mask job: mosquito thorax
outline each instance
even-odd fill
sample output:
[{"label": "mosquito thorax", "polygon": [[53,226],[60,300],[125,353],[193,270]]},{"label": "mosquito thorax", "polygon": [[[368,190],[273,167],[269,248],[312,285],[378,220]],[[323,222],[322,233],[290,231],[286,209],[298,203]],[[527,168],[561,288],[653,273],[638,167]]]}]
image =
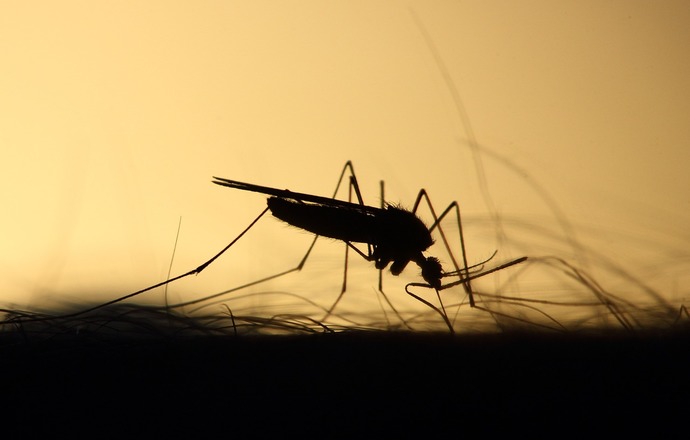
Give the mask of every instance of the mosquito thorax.
[{"label": "mosquito thorax", "polygon": [[433,244],[433,240],[426,225],[415,213],[394,205],[387,205],[385,211],[385,222],[381,223],[381,228],[378,232],[380,241],[378,244],[394,249],[396,253],[403,254],[401,253],[410,254],[425,251]]}]

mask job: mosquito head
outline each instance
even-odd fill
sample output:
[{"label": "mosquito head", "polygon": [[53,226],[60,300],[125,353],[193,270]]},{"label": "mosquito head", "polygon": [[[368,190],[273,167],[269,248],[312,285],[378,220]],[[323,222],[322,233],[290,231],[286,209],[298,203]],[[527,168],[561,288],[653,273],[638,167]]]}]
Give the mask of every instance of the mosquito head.
[{"label": "mosquito head", "polygon": [[434,257],[423,258],[417,260],[417,264],[419,265],[422,270],[422,276],[427,283],[431,286],[436,289],[440,289],[441,286],[442,268],[440,261]]}]

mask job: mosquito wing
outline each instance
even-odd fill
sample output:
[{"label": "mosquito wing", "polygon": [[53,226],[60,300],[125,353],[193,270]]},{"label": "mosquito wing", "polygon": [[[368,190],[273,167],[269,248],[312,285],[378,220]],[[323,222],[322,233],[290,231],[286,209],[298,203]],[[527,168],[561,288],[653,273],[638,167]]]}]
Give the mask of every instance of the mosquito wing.
[{"label": "mosquito wing", "polygon": [[261,193],[281,198],[294,200],[314,203],[327,206],[347,208],[375,214],[380,212],[382,209],[326,197],[318,196],[310,194],[295,192],[285,189],[279,189],[231,180],[214,176],[214,180],[212,182],[218,185],[241,190]]}]

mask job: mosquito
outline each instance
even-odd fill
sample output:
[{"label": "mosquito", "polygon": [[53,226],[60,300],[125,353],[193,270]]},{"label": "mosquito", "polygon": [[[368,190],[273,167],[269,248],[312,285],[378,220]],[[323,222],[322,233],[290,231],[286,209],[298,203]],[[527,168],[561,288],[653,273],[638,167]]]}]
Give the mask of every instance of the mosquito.
[{"label": "mosquito", "polygon": [[[368,206],[364,204],[352,162],[348,161],[343,168],[332,198],[257,185],[214,176],[213,183],[225,187],[269,195],[266,208],[254,222],[270,210],[273,216],[291,225],[315,234],[311,245],[295,270],[301,270],[319,236],[323,236],[342,241],[346,244],[346,249],[343,285],[340,294],[328,311],[326,317],[330,315],[344,294],[347,282],[347,251],[351,249],[367,261],[374,262],[375,268],[379,270],[379,291],[383,293],[381,272],[390,265],[390,272],[395,276],[400,275],[410,262],[414,262],[421,270],[421,275],[425,283],[411,283],[407,286],[420,286],[435,289],[441,305],[440,309],[406,289],[407,293],[438,312],[452,329],[438,292],[447,288],[462,284],[469,298],[470,307],[476,306],[470,280],[523,261],[525,258],[514,260],[489,271],[477,272],[475,268],[483,265],[486,261],[473,266],[468,266],[463,236],[459,206],[454,200],[438,217],[425,189],[420,190],[411,211],[384,201],[383,192],[383,182],[381,182],[381,207]],[[455,212],[459,233],[462,264],[457,262],[440,223],[450,212]],[[437,229],[451,258],[453,270],[445,272],[439,258],[424,255],[433,243],[432,232]],[[415,214],[423,199],[428,206],[434,221],[430,228]],[[349,174],[348,202],[335,198],[348,170]],[[442,278],[451,277],[460,277],[452,282],[443,284]],[[354,243],[367,245],[366,251],[359,249]],[[395,308],[384,294],[385,299],[396,314]],[[357,203],[352,201],[353,190]]]},{"label": "mosquito", "polygon": [[[522,257],[486,270],[483,265],[494,258],[496,252],[487,259],[475,265],[468,266],[459,207],[455,200],[438,216],[424,188],[420,190],[411,211],[385,202],[383,181],[381,184],[381,206],[377,208],[364,204],[352,163],[348,161],[343,168],[332,198],[325,197],[279,189],[214,177],[213,183],[227,187],[270,195],[267,201],[267,207],[223,249],[198,267],[182,274],[129,294],[74,313],[57,316],[21,316],[0,323],[9,324],[74,318],[115,304],[203,271],[237,242],[270,210],[275,217],[287,223],[313,233],[314,237],[307,251],[297,266],[215,295],[178,304],[174,307],[196,304],[235,291],[262,283],[302,269],[320,235],[343,241],[346,245],[343,282],[340,294],[321,321],[329,317],[346,291],[348,250],[352,249],[367,261],[373,261],[379,272],[379,290],[393,311],[405,322],[382,290],[382,272],[389,264],[392,275],[399,275],[411,261],[420,266],[424,283],[407,283],[405,292],[440,314],[450,331],[454,333],[453,326],[445,310],[439,291],[463,284],[471,307],[480,307],[475,305],[471,281],[524,261],[528,258]],[[457,261],[440,223],[451,212],[455,213],[462,256],[462,267]],[[453,270],[445,271],[437,257],[423,255],[434,242],[431,233],[437,230],[451,259]],[[435,290],[441,309],[411,291],[410,287],[428,288]],[[415,213],[424,199],[433,217],[433,224],[428,228]],[[348,201],[334,199],[349,169]],[[367,252],[360,250],[353,243],[367,244]],[[444,284],[442,279],[453,276],[453,280]],[[352,202],[352,191],[357,198],[357,203]]]},{"label": "mosquito", "polygon": [[[436,289],[441,288],[441,279],[443,272],[440,262],[436,257],[425,257],[423,253],[434,243],[429,230],[415,213],[390,204],[380,208],[308,194],[300,193],[215,177],[213,183],[226,187],[272,195],[267,201],[268,208],[275,217],[289,224],[313,233],[317,236],[323,236],[343,241],[352,249],[368,261],[374,261],[376,269],[384,269],[390,264],[391,273],[397,276],[403,271],[410,261],[414,261],[421,269],[424,280]],[[351,243],[365,243],[370,250],[366,254]],[[361,202],[361,195],[354,176],[351,180],[358,198]],[[348,161],[346,167],[353,167]]]}]

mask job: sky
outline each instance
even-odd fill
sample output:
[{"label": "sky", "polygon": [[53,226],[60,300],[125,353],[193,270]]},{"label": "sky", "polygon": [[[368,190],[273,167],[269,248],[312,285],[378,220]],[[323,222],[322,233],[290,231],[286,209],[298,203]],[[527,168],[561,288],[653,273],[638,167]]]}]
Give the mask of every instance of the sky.
[{"label": "sky", "polygon": [[[438,210],[458,200],[470,263],[484,261],[497,249],[496,263],[527,255],[535,261],[550,255],[563,258],[592,275],[608,291],[634,302],[661,302],[674,309],[689,303],[690,185],[686,164],[690,163],[690,69],[687,55],[690,9],[684,1],[524,1],[298,1],[294,2],[242,1],[68,2],[3,2],[0,6],[0,204],[0,302],[9,307],[38,308],[51,304],[85,304],[113,299],[197,267],[239,234],[265,208],[265,197],[211,185],[211,175],[320,195],[331,195],[345,161],[352,160],[367,204],[379,206],[379,180],[386,181],[386,200],[410,208],[420,188],[426,188]],[[169,296],[183,301],[223,290],[295,266],[310,244],[310,236],[267,217],[205,272],[170,286]],[[320,241],[309,270],[262,286],[263,291],[320,292],[332,299],[342,282],[342,244]],[[545,264],[527,264],[511,287],[525,295],[572,294],[572,287]],[[347,272],[351,301],[376,301],[376,273],[369,263],[359,261]],[[483,280],[488,291],[502,287],[512,272]],[[141,302],[161,302],[161,291],[138,297]],[[392,297],[405,301],[400,285],[391,284]],[[406,281],[420,280],[414,267]],[[429,223],[428,210],[419,213]]]}]

